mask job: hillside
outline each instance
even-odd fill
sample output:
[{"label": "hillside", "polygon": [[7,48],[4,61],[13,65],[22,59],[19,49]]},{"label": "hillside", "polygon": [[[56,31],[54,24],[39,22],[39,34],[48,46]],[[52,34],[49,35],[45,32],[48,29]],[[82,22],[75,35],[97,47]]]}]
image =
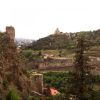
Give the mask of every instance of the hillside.
[{"label": "hillside", "polygon": [[79,34],[84,34],[87,39],[91,41],[92,41],[92,45],[100,45],[100,30],[92,31],[88,31],[84,32],[86,31],[81,32],[71,33],[64,33],[59,31],[59,29],[56,29],[55,33],[54,31],[54,34],[48,36],[40,39],[32,43],[32,48],[36,50],[47,49],[61,49],[70,48],[74,48],[75,47],[75,43],[76,39]]},{"label": "hillside", "polygon": [[38,41],[34,42],[33,43],[33,48],[36,49],[55,49],[60,48],[58,49],[63,48],[64,48],[68,45],[65,44],[67,44],[69,40],[66,34],[61,34],[63,35],[51,35],[47,37],[39,39]]}]

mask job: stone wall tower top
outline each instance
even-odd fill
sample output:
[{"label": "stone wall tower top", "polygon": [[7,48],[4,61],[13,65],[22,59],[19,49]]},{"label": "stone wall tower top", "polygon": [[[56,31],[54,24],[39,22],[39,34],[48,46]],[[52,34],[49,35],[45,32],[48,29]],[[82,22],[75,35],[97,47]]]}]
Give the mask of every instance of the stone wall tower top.
[{"label": "stone wall tower top", "polygon": [[6,32],[9,36],[11,40],[14,40],[15,38],[15,31],[14,27],[10,26],[6,26]]}]

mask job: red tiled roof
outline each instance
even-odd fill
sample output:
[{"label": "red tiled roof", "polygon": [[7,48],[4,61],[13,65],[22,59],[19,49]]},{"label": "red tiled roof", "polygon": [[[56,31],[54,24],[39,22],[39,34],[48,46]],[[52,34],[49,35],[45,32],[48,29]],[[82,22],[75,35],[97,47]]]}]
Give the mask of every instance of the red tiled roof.
[{"label": "red tiled roof", "polygon": [[57,90],[54,88],[50,88],[51,95],[54,96],[58,94],[59,94],[58,90]]}]

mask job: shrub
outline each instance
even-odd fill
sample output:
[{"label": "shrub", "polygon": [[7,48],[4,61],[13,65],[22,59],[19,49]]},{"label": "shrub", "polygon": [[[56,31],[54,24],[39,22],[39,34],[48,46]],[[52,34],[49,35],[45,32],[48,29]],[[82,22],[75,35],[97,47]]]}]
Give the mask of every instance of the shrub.
[{"label": "shrub", "polygon": [[6,100],[22,100],[18,93],[15,89],[11,89],[13,90],[10,90],[6,98]]}]

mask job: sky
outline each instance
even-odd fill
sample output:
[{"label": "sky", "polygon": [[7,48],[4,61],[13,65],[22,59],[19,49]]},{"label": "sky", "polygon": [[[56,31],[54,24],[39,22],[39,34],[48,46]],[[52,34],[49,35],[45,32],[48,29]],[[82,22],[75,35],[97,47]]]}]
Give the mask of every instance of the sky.
[{"label": "sky", "polygon": [[14,26],[16,34],[16,38],[25,38],[37,40],[37,39],[53,34],[57,27],[62,32],[71,32],[84,31],[88,31],[93,30],[100,29],[100,0],[0,0],[0,31],[5,31],[5,27],[8,26]]}]

